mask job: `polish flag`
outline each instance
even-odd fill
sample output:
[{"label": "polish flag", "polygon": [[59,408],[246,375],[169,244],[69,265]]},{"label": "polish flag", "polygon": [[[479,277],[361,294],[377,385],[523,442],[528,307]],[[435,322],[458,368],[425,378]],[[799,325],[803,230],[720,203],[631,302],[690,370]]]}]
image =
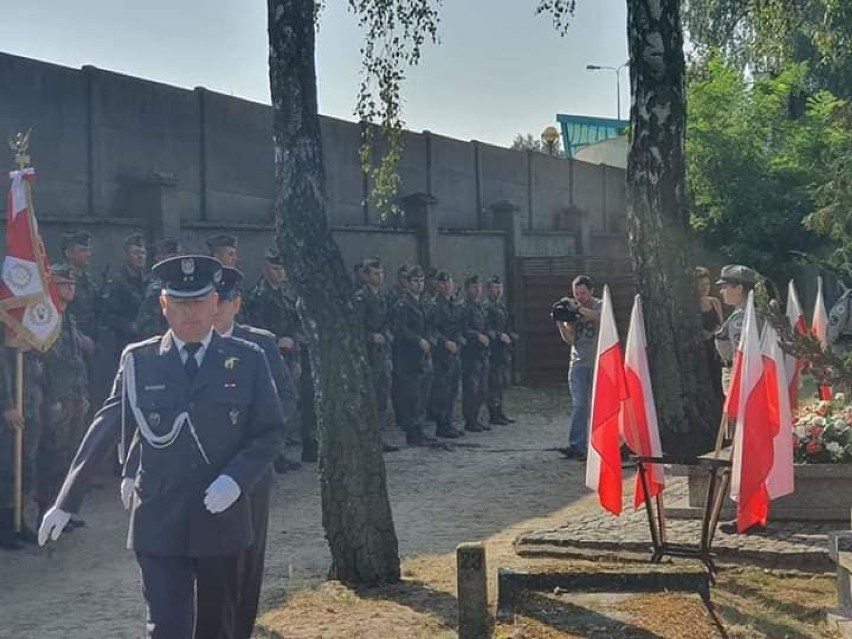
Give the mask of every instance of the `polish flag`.
[{"label": "polish flag", "polygon": [[598,493],[601,505],[613,514],[620,515],[622,508],[622,480],[620,423],[628,398],[621,351],[613,311],[609,287],[605,285],[601,312],[596,365],[594,373],[586,471],[586,486]]},{"label": "polish flag", "polygon": [[[742,359],[736,426],[733,449],[731,489],[731,498],[737,502],[737,530],[741,533],[756,524],[765,525],[768,517],[770,496],[767,481],[773,465],[773,441],[778,432],[777,425],[771,416],[770,394],[767,390],[767,372],[764,364],[755,313],[753,292],[750,292],[746,308],[740,351]],[[787,444],[792,447],[789,438]]]},{"label": "polish flag", "polygon": [[785,366],[787,357],[780,348],[776,331],[767,322],[761,340],[761,349],[765,374],[770,416],[774,435],[772,444],[773,456],[772,465],[766,483],[770,499],[775,499],[794,492],[793,449],[791,445],[793,434],[793,419],[788,390],[791,386],[787,381]]},{"label": "polish flag", "polygon": [[[786,316],[794,332],[804,335],[808,332],[805,318],[793,280],[791,279],[788,285],[788,292],[786,310]],[[785,367],[789,388],[789,404],[792,412],[797,409],[799,392],[801,385],[800,373],[804,366],[805,362],[789,355],[785,355]]]},{"label": "polish flag", "polygon": [[[825,304],[823,290],[823,282],[822,277],[818,277],[818,286],[812,322],[811,333],[819,342],[824,351],[828,348],[827,332],[828,322],[828,315]],[[833,392],[831,386],[827,384],[819,385],[819,391],[820,399],[825,400],[831,400],[833,396]]]},{"label": "polish flag", "polygon": [[[631,410],[626,411],[621,424],[622,436],[635,455],[660,457],[662,450],[647,357],[647,346],[642,308],[641,296],[636,295],[632,312],[626,345],[624,368]],[[650,464],[646,466],[650,497],[656,496],[664,489],[665,479],[662,465]],[[645,491],[640,477],[637,471],[634,498],[634,507],[638,509],[645,499]]]},{"label": "polish flag", "polygon": [[56,292],[49,279],[49,262],[39,231],[32,203],[31,185],[35,178],[35,171],[32,167],[10,172],[11,185],[6,204],[6,254],[3,260],[0,278],[0,321],[7,327],[6,345],[26,349],[33,348],[43,352],[49,349],[59,335],[61,321],[56,302]]}]

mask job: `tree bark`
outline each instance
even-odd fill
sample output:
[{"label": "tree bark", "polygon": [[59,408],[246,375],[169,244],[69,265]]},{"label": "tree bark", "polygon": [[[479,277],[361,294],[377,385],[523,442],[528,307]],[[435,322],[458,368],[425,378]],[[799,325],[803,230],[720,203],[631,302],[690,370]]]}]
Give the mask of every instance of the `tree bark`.
[{"label": "tree bark", "polygon": [[720,422],[721,408],[713,399],[710,371],[700,338],[700,307],[688,249],[693,244],[689,230],[685,184],[684,137],[686,112],[685,93],[685,67],[680,6],[681,0],[628,0],[628,31],[632,94],[631,123],[632,137],[627,170],[628,192],[628,229],[630,252],[644,306],[651,374],[664,450],[671,454],[695,455],[711,448]]},{"label": "tree bark", "polygon": [[323,525],[332,555],[330,578],[352,583],[372,585],[396,581],[400,578],[398,547],[388,495],[376,409],[361,333],[353,322],[352,285],[339,250],[330,233],[326,212],[326,187],[318,111],[315,60],[315,0],[268,0],[269,68],[273,114],[276,184],[275,212],[276,238],[301,301],[300,314],[306,331],[316,393]]}]

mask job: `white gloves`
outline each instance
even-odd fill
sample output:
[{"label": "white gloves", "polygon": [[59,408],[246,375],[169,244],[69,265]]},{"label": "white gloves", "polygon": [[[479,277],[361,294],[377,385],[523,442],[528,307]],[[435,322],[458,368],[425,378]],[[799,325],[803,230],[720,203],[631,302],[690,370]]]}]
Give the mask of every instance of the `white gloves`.
[{"label": "white gloves", "polygon": [[230,477],[226,475],[219,475],[210,485],[205,492],[204,505],[210,513],[216,514],[222,512],[231,506],[239,497],[241,493],[241,489],[237,483]]},{"label": "white gloves", "polygon": [[44,546],[49,537],[54,541],[58,540],[64,529],[70,520],[71,514],[58,508],[53,505],[45,514],[38,533],[38,540],[39,546]]},{"label": "white gloves", "polygon": [[[221,475],[212,482],[205,492],[204,504],[208,511],[214,514],[222,512],[231,506],[241,496],[241,490],[238,484],[230,477],[226,475]],[[127,511],[131,507],[135,483],[135,478],[124,478],[121,482],[120,494],[123,506]]]},{"label": "white gloves", "polygon": [[120,489],[121,500],[125,510],[129,510],[131,506],[133,493],[134,491],[135,479],[131,477],[122,478]]}]

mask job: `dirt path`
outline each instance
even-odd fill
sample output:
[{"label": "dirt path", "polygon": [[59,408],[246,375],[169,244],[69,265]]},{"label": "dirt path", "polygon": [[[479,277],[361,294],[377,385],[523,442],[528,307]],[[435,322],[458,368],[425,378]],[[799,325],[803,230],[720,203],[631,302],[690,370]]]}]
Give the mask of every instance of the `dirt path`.
[{"label": "dirt path", "polygon": [[[564,508],[587,493],[582,485],[583,466],[541,449],[562,445],[566,427],[564,390],[543,393],[517,389],[508,400],[509,412],[520,418],[515,426],[499,427],[489,433],[468,435],[452,450],[405,449],[385,456],[390,491],[401,556],[449,554],[459,542],[491,538],[510,540],[518,531],[564,522]],[[118,639],[140,636],[144,617],[136,564],[124,545],[127,518],[119,503],[117,486],[109,484],[90,495],[84,514],[90,526],[66,536],[48,550],[29,549],[20,553],[0,552],[0,637],[45,639],[102,638]],[[274,494],[263,602],[268,607],[301,586],[320,583],[328,566],[328,552],[320,523],[319,490],[315,467],[309,466],[280,478]]]}]

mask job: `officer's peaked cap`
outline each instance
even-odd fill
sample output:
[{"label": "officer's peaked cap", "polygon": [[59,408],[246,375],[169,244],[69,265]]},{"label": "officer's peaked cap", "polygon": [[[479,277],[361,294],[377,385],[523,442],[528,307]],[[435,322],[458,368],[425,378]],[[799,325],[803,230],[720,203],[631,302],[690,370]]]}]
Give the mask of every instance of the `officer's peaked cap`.
[{"label": "officer's peaked cap", "polygon": [[238,269],[226,266],[222,266],[222,274],[220,279],[216,286],[220,299],[227,300],[232,300],[239,296],[240,292],[240,286],[244,278],[244,274]]},{"label": "officer's peaked cap", "polygon": [[161,281],[164,293],[170,297],[183,298],[194,298],[206,295],[213,291],[222,279],[223,265],[216,259],[208,256],[196,255],[170,257],[157,263],[152,268],[153,275]]}]

